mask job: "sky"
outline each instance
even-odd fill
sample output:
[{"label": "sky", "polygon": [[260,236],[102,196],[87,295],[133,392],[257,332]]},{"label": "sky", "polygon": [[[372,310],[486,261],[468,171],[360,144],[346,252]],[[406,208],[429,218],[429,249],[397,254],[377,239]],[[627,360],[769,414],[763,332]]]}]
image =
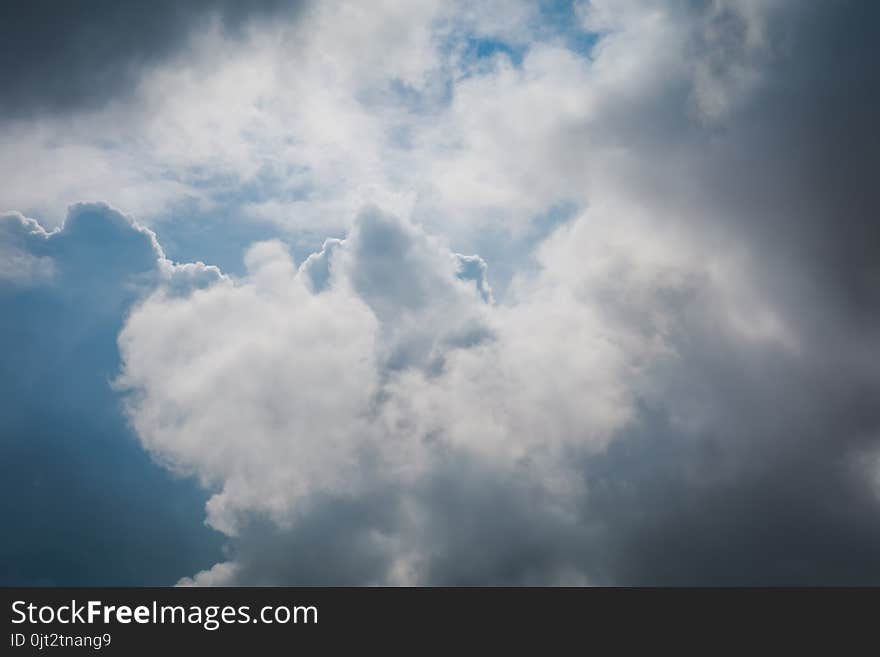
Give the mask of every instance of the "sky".
[{"label": "sky", "polygon": [[0,584],[12,585],[880,585],[880,235],[878,205],[880,78],[873,3],[783,0],[341,1],[42,1],[0,2]]}]

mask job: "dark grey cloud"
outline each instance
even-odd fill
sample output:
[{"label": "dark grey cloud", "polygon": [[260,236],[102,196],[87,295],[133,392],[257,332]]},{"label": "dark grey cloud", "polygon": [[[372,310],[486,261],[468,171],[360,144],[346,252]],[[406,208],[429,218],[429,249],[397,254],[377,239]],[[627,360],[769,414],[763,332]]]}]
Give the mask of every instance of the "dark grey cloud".
[{"label": "dark grey cloud", "polygon": [[323,496],[313,500],[294,531],[282,529],[266,518],[254,517],[239,531],[239,536],[230,540],[227,551],[236,560],[237,570],[228,585],[258,586],[299,585],[304,586],[367,586],[381,583],[383,575],[392,568],[393,556],[381,536],[391,537],[398,529],[401,510],[399,492],[387,488],[359,498]]},{"label": "dark grey cloud", "polygon": [[[770,266],[788,259],[807,285],[821,293],[822,312],[836,319],[848,319],[864,328],[875,328],[880,306],[880,235],[877,218],[879,193],[873,175],[880,165],[880,143],[876,131],[876,117],[880,102],[880,72],[874,64],[878,48],[872,27],[880,17],[880,11],[870,3],[852,2],[804,6],[793,3],[786,12],[775,15],[769,27],[770,35],[778,44],[767,56],[767,77],[758,96],[727,128],[719,158],[721,165],[705,173],[706,192],[718,205],[726,220],[738,223]],[[795,290],[785,290],[779,301],[802,302]],[[768,281],[786,279],[768,274]]]},{"label": "dark grey cloud", "polygon": [[[551,505],[526,486],[512,485],[509,474],[460,454],[450,454],[447,464],[415,489],[403,490],[394,486],[380,486],[357,497],[319,496],[312,500],[293,530],[286,530],[258,517],[230,541],[228,552],[238,566],[228,585],[333,585],[362,586],[406,582],[413,573],[428,586],[526,586],[580,583],[576,578],[588,565],[592,567],[601,544],[595,541],[588,526],[554,514]],[[415,502],[430,521],[414,527],[409,504]],[[406,556],[419,555],[411,564]]]},{"label": "dark grey cloud", "polygon": [[[680,360],[659,374],[663,392],[643,398],[638,421],[609,447],[608,451],[583,463],[589,493],[583,504],[584,516],[601,527],[602,561],[594,565],[607,582],[646,585],[843,585],[876,584],[880,579],[880,519],[875,460],[880,434],[880,374],[875,367],[852,367],[839,344],[835,355],[807,360],[770,349],[748,349],[730,342],[707,326],[685,330],[677,337]],[[686,427],[674,418],[692,412],[702,418],[697,427]]]},{"label": "dark grey cloud", "polygon": [[[685,168],[653,175],[665,195],[657,204],[676,203],[726,235],[732,246],[747,244],[753,267],[752,277],[802,338],[797,354],[733,344],[714,328],[699,298],[690,301],[672,342],[681,360],[657,375],[663,393],[645,397],[638,423],[610,446],[608,452],[583,464],[591,494],[583,506],[585,516],[603,526],[601,573],[612,583],[676,585],[854,585],[880,582],[880,506],[871,456],[880,446],[880,338],[880,220],[876,173],[880,168],[880,145],[875,124],[880,113],[880,72],[875,27],[880,13],[872,3],[791,3],[776,5],[766,24],[767,47],[753,62],[762,75],[755,94],[729,117],[709,126],[688,148]],[[703,419],[698,430],[684,428],[673,419],[694,408]],[[718,29],[728,36],[727,57],[742,27],[732,20]]]},{"label": "dark grey cloud", "polygon": [[3,0],[0,7],[0,117],[26,117],[45,112],[63,114],[96,107],[131,91],[143,72],[178,52],[193,31],[205,28],[211,19],[216,18],[233,37],[250,20],[295,11],[301,3],[296,0],[264,0],[242,3],[231,0],[158,0],[146,3],[135,0],[83,0],[75,2],[54,2],[50,0]]}]

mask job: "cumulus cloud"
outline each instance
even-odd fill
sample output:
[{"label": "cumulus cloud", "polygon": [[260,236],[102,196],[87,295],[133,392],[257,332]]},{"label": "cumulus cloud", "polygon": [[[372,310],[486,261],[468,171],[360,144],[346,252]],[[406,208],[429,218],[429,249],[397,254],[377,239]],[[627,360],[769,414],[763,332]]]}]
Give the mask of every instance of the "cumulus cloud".
[{"label": "cumulus cloud", "polygon": [[[328,254],[329,285],[315,292],[309,276],[314,259],[297,270],[279,243],[258,244],[247,254],[248,276],[203,289],[184,299],[170,299],[161,288],[134,311],[119,339],[125,365],[120,384],[133,391],[129,411],[146,448],[172,467],[196,473],[206,485],[219,489],[208,503],[208,522],[250,548],[259,518],[269,519],[273,525],[262,534],[316,532],[315,540],[352,540],[372,554],[362,572],[353,572],[357,549],[340,551],[326,572],[350,573],[358,582],[427,582],[435,565],[427,552],[425,532],[432,534],[433,550],[460,549],[458,538],[433,524],[450,510],[429,491],[445,490],[457,480],[451,468],[463,468],[476,492],[481,475],[496,480],[491,495],[537,495],[534,512],[555,515],[554,504],[567,505],[578,484],[562,464],[564,450],[598,450],[628,415],[630,401],[624,387],[629,356],[584,310],[559,304],[564,317],[544,326],[540,314],[565,299],[526,301],[508,310],[492,309],[473,283],[460,279],[455,255],[410,223],[370,207],[359,215],[349,236]],[[217,581],[222,574],[235,580],[253,566],[232,562],[198,577],[196,582]],[[461,522],[480,523],[465,510]],[[449,490],[450,503],[463,503]]]},{"label": "cumulus cloud", "polygon": [[717,254],[700,253],[693,239],[674,234],[647,244],[631,229],[643,219],[594,211],[554,233],[540,250],[541,271],[517,281],[506,304],[492,305],[459,272],[454,255],[438,240],[406,221],[369,207],[358,216],[348,237],[329,243],[297,269],[280,243],[260,243],[247,254],[248,274],[173,300],[161,288],[134,311],[119,339],[125,367],[120,383],[132,392],[129,411],[144,445],[170,467],[194,474],[217,491],[208,503],[208,523],[233,538],[234,558],[183,583],[513,583],[610,581],[608,544],[620,537],[603,529],[615,519],[602,517],[605,486],[590,477],[615,440],[636,440],[647,417],[670,404],[675,429],[692,441],[721,421],[713,394],[695,404],[677,389],[702,367],[702,351],[680,341],[715,339],[744,358],[795,358],[797,344],[782,321],[771,316],[763,326],[742,321],[738,312],[768,313],[761,291],[751,288],[735,262],[719,273]]}]

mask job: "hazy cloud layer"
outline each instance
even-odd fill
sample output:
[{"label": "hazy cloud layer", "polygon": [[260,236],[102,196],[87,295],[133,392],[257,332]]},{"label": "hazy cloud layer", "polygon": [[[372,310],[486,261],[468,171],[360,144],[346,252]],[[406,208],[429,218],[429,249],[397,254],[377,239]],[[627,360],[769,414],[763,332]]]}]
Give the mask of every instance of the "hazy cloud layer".
[{"label": "hazy cloud layer", "polygon": [[[286,20],[247,23],[233,38],[216,22],[176,40],[123,98],[94,110],[23,119],[4,132],[0,171],[10,175],[0,201],[51,218],[74,197],[94,196],[122,204],[171,241],[207,216],[233,217],[245,235],[252,220],[275,226],[276,236],[248,248],[241,276],[168,261],[153,234],[115,214],[59,257],[46,246],[79,234],[79,208],[53,236],[20,215],[5,216],[0,241],[3,289],[28,290],[60,285],[135,304],[115,329],[121,360],[112,380],[144,449],[169,470],[194,477],[208,493],[206,522],[228,538],[228,554],[212,568],[178,573],[195,584],[854,584],[880,581],[878,495],[880,247],[876,216],[878,77],[870,4],[746,0],[665,3],[595,0],[575,3],[396,3],[307,5]],[[97,262],[114,274],[69,279],[68,262]],[[205,235],[206,251],[226,248],[220,232]],[[131,255],[132,244],[150,244],[141,261]]]}]

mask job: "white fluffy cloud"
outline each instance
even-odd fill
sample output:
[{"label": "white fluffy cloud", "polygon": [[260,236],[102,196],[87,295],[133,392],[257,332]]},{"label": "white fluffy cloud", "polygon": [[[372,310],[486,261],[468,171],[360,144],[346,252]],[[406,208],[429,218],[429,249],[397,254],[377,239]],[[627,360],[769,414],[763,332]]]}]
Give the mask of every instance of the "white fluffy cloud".
[{"label": "white fluffy cloud", "polygon": [[[281,242],[260,243],[247,252],[247,276],[223,281],[185,297],[171,297],[161,288],[132,313],[119,341],[125,366],[120,383],[131,392],[129,413],[145,447],[171,468],[197,475],[205,485],[217,491],[208,504],[208,523],[236,538],[257,518],[268,518],[277,529],[297,535],[308,522],[317,500],[364,501],[383,489],[384,503],[400,509],[384,527],[369,527],[386,558],[359,581],[402,583],[430,582],[436,552],[457,541],[455,526],[439,530],[444,513],[422,491],[448,475],[452,456],[465,468],[482,467],[513,497],[531,489],[533,512],[569,524],[587,490],[577,465],[583,457],[600,452],[634,419],[638,396],[650,393],[651,372],[675,354],[666,339],[677,330],[682,310],[716,295],[708,312],[738,341],[737,326],[725,318],[739,300],[726,297],[725,287],[713,281],[707,263],[681,239],[645,244],[622,217],[604,217],[598,211],[560,230],[541,248],[541,272],[518,279],[506,304],[487,303],[474,280],[461,279],[455,256],[440,241],[407,222],[372,207],[361,212],[345,240],[331,242],[297,269]],[[195,578],[198,583],[249,581],[235,559]],[[459,509],[457,522],[476,523],[486,508]],[[569,564],[568,582],[590,574]],[[724,285],[736,278],[727,271]]]},{"label": "white fluffy cloud", "polygon": [[119,342],[126,360],[125,382],[144,391],[137,401],[134,423],[146,446],[162,460],[198,474],[206,484],[223,488],[209,503],[209,518],[216,528],[233,533],[236,525],[235,513],[241,509],[264,510],[280,520],[291,514],[299,498],[315,487],[345,491],[356,484],[358,452],[366,447],[363,415],[376,388],[374,358],[371,350],[375,323],[362,303],[345,291],[332,291],[318,299],[307,291],[280,243],[257,244],[248,254],[249,276],[243,284],[227,281],[183,298],[169,298],[162,291],[134,312]]}]

